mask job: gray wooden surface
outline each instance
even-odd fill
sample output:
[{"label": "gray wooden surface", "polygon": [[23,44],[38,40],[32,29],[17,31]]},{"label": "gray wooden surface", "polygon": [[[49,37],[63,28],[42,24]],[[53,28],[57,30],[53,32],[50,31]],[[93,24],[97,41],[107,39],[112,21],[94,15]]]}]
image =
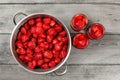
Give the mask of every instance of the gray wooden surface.
[{"label": "gray wooden surface", "polygon": [[[62,80],[111,80],[120,80],[120,0],[0,0],[0,80]],[[71,54],[68,60],[67,59],[68,67],[68,71],[65,75],[61,76],[57,76],[52,73],[51,74],[43,75],[38,75],[30,73],[24,70],[16,63],[11,54],[9,44],[10,36],[13,29],[15,25],[14,25],[12,21],[13,17],[17,12],[23,12],[29,15],[29,14],[36,13],[45,13],[50,14],[58,18],[64,22],[67,26],[72,36],[76,33],[76,32],[71,29],[69,25],[71,19],[74,14],[78,13],[82,13],[86,14],[89,18],[89,24],[94,22],[98,22],[102,23],[105,27],[106,28],[106,32],[104,38],[100,40],[96,41],[91,41],[89,47],[83,50],[79,50],[73,47],[72,46]],[[24,16],[22,16],[18,18],[18,22],[22,17]]]}]

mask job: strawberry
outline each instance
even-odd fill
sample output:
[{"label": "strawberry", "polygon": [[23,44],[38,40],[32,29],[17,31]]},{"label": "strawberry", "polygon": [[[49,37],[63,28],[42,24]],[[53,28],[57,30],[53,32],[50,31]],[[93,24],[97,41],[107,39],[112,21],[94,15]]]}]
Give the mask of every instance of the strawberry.
[{"label": "strawberry", "polygon": [[55,29],[54,28],[50,28],[48,31],[48,35],[55,36],[56,36],[57,33]]},{"label": "strawberry", "polygon": [[44,69],[48,69],[49,67],[47,63],[43,64],[41,67]]},{"label": "strawberry", "polygon": [[31,26],[33,26],[35,23],[36,22],[32,19],[28,21],[28,24]]},{"label": "strawberry", "polygon": [[49,67],[55,67],[56,63],[54,61],[50,61],[52,62],[49,62]]},{"label": "strawberry", "polygon": [[52,52],[49,50],[48,50],[43,53],[43,54],[45,58],[51,59],[53,56]]},{"label": "strawberry", "polygon": [[49,29],[51,27],[47,24],[43,24],[43,28],[45,31]]},{"label": "strawberry", "polygon": [[35,19],[36,23],[38,23],[42,21],[42,19],[38,17],[38,18]]},{"label": "strawberry", "polygon": [[49,18],[51,17],[47,17],[43,19],[44,24],[49,24],[51,19]]},{"label": "strawberry", "polygon": [[43,38],[38,38],[38,44],[42,44],[40,43],[45,42],[45,39]]},{"label": "strawberry", "polygon": [[35,53],[34,55],[34,59],[37,60],[43,59],[41,58],[43,57],[42,53],[38,52],[40,53]]},{"label": "strawberry", "polygon": [[67,51],[66,50],[62,50],[60,53],[60,56],[59,56],[61,59],[66,57],[67,53]]},{"label": "strawberry", "polygon": [[29,54],[33,54],[33,51],[31,49],[27,48],[26,53]]},{"label": "strawberry", "polygon": [[22,42],[26,42],[29,38],[27,35],[22,35]]},{"label": "strawberry", "polygon": [[67,31],[63,31],[59,33],[60,36],[65,37],[67,33],[65,32]]},{"label": "strawberry", "polygon": [[60,63],[61,59],[60,61],[60,58],[56,58],[54,62],[57,64]]},{"label": "strawberry", "polygon": [[50,21],[50,26],[52,27],[57,23],[53,20]]},{"label": "strawberry", "polygon": [[32,41],[31,41],[29,42],[28,43],[28,48],[33,49],[36,47],[36,43]]},{"label": "strawberry", "polygon": [[56,24],[55,27],[54,27],[57,32],[61,32],[63,29],[61,25]]},{"label": "strawberry", "polygon": [[43,33],[44,32],[42,27],[36,27],[36,34],[40,34],[39,35]]},{"label": "strawberry", "polygon": [[21,33],[23,34],[27,34],[27,32],[25,28],[23,26],[21,29]]},{"label": "strawberry", "polygon": [[24,48],[17,48],[16,52],[19,54],[26,54],[26,52]]},{"label": "strawberry", "polygon": [[47,37],[47,42],[52,42],[53,38],[53,36],[49,35]]},{"label": "strawberry", "polygon": [[21,41],[17,41],[16,44],[17,47],[19,48],[23,48],[23,45]]},{"label": "strawberry", "polygon": [[42,22],[37,22],[36,25],[36,27],[42,27],[43,23],[42,25]]},{"label": "strawberry", "polygon": [[44,62],[44,60],[39,60],[38,59],[37,64],[41,69],[41,67]]},{"label": "strawberry", "polygon": [[50,60],[51,59],[45,58],[44,57],[44,62],[48,63]]}]

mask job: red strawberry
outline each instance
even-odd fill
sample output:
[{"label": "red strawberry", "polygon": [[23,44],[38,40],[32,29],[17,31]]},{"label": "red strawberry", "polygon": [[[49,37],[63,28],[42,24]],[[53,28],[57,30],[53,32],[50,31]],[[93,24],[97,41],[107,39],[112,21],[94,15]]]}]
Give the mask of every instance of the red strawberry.
[{"label": "red strawberry", "polygon": [[49,67],[47,63],[46,63],[42,65],[43,70],[44,69],[48,69]]},{"label": "red strawberry", "polygon": [[31,49],[27,48],[26,53],[29,54],[33,54],[33,51]]},{"label": "red strawberry", "polygon": [[67,37],[63,37],[62,40],[62,41],[64,44],[68,44],[68,38]]},{"label": "red strawberry", "polygon": [[43,54],[45,58],[51,59],[53,56],[52,52],[49,50],[48,50],[43,53]]},{"label": "red strawberry", "polygon": [[62,36],[58,36],[57,39],[60,41],[62,41],[63,36],[62,38]]},{"label": "red strawberry", "polygon": [[45,40],[44,38],[43,38],[38,38],[38,44],[40,44],[46,41]]},{"label": "red strawberry", "polygon": [[60,52],[53,49],[53,52],[52,50],[54,58],[58,58],[60,53],[58,53]]},{"label": "red strawberry", "polygon": [[20,40],[21,40],[22,34],[20,31],[17,36],[17,39]]},{"label": "red strawberry", "polygon": [[51,27],[47,24],[43,24],[43,29],[45,30],[47,30]]},{"label": "red strawberry", "polygon": [[33,37],[36,38],[39,36],[37,34],[33,34]]},{"label": "red strawberry", "polygon": [[50,61],[50,59],[46,58],[44,58],[44,62],[46,62],[46,63]]},{"label": "red strawberry", "polygon": [[29,29],[26,35],[27,35],[29,38],[32,34],[30,30]]},{"label": "red strawberry", "polygon": [[49,43],[47,42],[42,43],[40,44],[40,48],[43,48],[45,50],[49,48]]},{"label": "red strawberry", "polygon": [[44,62],[44,60],[39,60],[38,59],[37,64],[41,69],[41,67]]},{"label": "red strawberry", "polygon": [[26,54],[26,53],[25,49],[21,48],[17,48],[16,52],[19,54]]},{"label": "red strawberry", "polygon": [[25,22],[24,27],[27,31],[29,28],[29,27],[28,23],[26,23]]},{"label": "red strawberry", "polygon": [[22,42],[26,42],[29,38],[27,35],[22,35]]},{"label": "red strawberry", "polygon": [[61,59],[66,57],[67,53],[67,51],[66,50],[62,50],[60,53],[60,57]]},{"label": "red strawberry", "polygon": [[60,25],[55,25],[55,27],[54,27],[57,32],[61,32],[62,30],[62,26]]},{"label": "red strawberry", "polygon": [[35,19],[36,23],[41,22],[43,20],[41,18],[37,18]]},{"label": "red strawberry", "polygon": [[55,36],[56,36],[57,33],[55,29],[54,28],[50,28],[48,31],[48,35]]},{"label": "red strawberry", "polygon": [[32,41],[30,41],[29,43],[28,41],[28,46],[30,49],[34,49],[36,47],[36,43]]},{"label": "red strawberry", "polygon": [[60,61],[60,58],[56,58],[55,61],[56,64],[60,63],[61,59]]},{"label": "red strawberry", "polygon": [[24,61],[25,59],[25,55],[21,55],[19,56],[20,60]]},{"label": "red strawberry", "polygon": [[54,49],[58,51],[60,51],[62,48],[63,43],[61,42],[56,44],[55,43]]},{"label": "red strawberry", "polygon": [[31,41],[36,42],[38,41],[34,38],[32,38]]},{"label": "red strawberry", "polygon": [[46,34],[44,33],[40,35],[39,34],[40,38],[46,38]]},{"label": "red strawberry", "polygon": [[34,60],[30,62],[28,62],[28,68],[33,69],[36,67],[36,63],[37,64],[35,60]]},{"label": "red strawberry", "polygon": [[63,47],[64,48],[62,49],[67,51],[67,45],[64,45]]},{"label": "red strawberry", "polygon": [[57,23],[53,20],[50,21],[50,26],[52,27]]},{"label": "red strawberry", "polygon": [[24,60],[25,62],[29,62],[32,61],[32,56],[25,56]]},{"label": "red strawberry", "polygon": [[36,60],[34,60],[32,61],[33,65],[34,66],[38,65],[37,64]]},{"label": "red strawberry", "polygon": [[54,39],[52,43],[53,44],[57,44],[59,42],[58,39]]},{"label": "red strawberry", "polygon": [[35,27],[36,28],[35,26],[32,26],[30,30],[32,34],[33,32],[33,35],[36,31]]},{"label": "red strawberry", "polygon": [[43,19],[43,21],[45,24],[49,24],[51,19],[49,18],[51,17],[47,17]]},{"label": "red strawberry", "polygon": [[56,63],[54,61],[50,61],[52,62],[49,62],[49,67],[55,67]]},{"label": "red strawberry", "polygon": [[28,68],[33,69],[35,68],[35,65],[34,67],[32,62],[28,62]]},{"label": "red strawberry", "polygon": [[39,35],[43,33],[44,32],[42,27],[36,27],[36,34],[40,34]]},{"label": "red strawberry", "polygon": [[40,49],[38,45],[37,48],[36,46],[34,50],[36,53],[40,52]]},{"label": "red strawberry", "polygon": [[65,32],[67,31],[63,31],[59,33],[60,36],[65,37],[67,33]]},{"label": "red strawberry", "polygon": [[23,45],[24,48],[27,48],[28,46],[28,42],[24,42]]},{"label": "red strawberry", "polygon": [[53,36],[49,35],[47,37],[47,42],[52,42],[53,38]]},{"label": "red strawberry", "polygon": [[37,22],[36,25],[36,27],[42,27],[43,23],[41,22]]},{"label": "red strawberry", "polygon": [[53,49],[53,44],[49,44],[49,48],[50,50]]},{"label": "red strawberry", "polygon": [[17,47],[19,48],[23,48],[23,45],[21,41],[17,41],[16,44]]},{"label": "red strawberry", "polygon": [[21,33],[24,34],[28,33],[27,32],[25,28],[23,26],[21,29]]},{"label": "red strawberry", "polygon": [[34,59],[37,60],[43,59],[41,58],[43,57],[42,53],[35,53],[34,55]]},{"label": "red strawberry", "polygon": [[35,22],[33,19],[32,19],[28,21],[28,24],[31,26],[33,26]]}]

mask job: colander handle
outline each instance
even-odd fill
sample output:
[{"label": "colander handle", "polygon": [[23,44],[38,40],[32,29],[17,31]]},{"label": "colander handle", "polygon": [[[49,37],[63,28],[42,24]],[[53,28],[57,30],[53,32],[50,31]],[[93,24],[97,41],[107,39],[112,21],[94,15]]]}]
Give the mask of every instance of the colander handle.
[{"label": "colander handle", "polygon": [[65,63],[64,66],[63,66],[60,68],[64,67],[64,70],[60,72],[58,72],[59,70],[53,72],[58,76],[61,76],[65,74],[66,73],[68,68],[67,63]]},{"label": "colander handle", "polygon": [[17,16],[22,15],[26,16],[28,15],[22,12],[19,12],[15,14],[13,18],[13,21],[15,25],[17,24],[16,20]]}]

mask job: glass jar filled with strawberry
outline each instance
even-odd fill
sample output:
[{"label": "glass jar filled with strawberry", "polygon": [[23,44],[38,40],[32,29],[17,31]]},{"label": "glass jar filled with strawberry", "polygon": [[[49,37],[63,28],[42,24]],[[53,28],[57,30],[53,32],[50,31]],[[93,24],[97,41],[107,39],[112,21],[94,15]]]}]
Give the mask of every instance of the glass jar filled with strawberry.
[{"label": "glass jar filled with strawberry", "polygon": [[99,23],[95,23],[93,24],[88,28],[87,33],[90,39],[99,39],[103,37],[104,35],[104,33],[105,29],[103,25]]},{"label": "glass jar filled with strawberry", "polygon": [[76,31],[79,31],[85,28],[88,22],[88,19],[86,15],[82,14],[76,14],[72,19],[71,23],[71,27]]},{"label": "glass jar filled with strawberry", "polygon": [[87,47],[89,43],[89,39],[87,35],[88,34],[83,33],[79,33],[75,35],[73,39],[73,46],[79,49],[83,49]]}]

